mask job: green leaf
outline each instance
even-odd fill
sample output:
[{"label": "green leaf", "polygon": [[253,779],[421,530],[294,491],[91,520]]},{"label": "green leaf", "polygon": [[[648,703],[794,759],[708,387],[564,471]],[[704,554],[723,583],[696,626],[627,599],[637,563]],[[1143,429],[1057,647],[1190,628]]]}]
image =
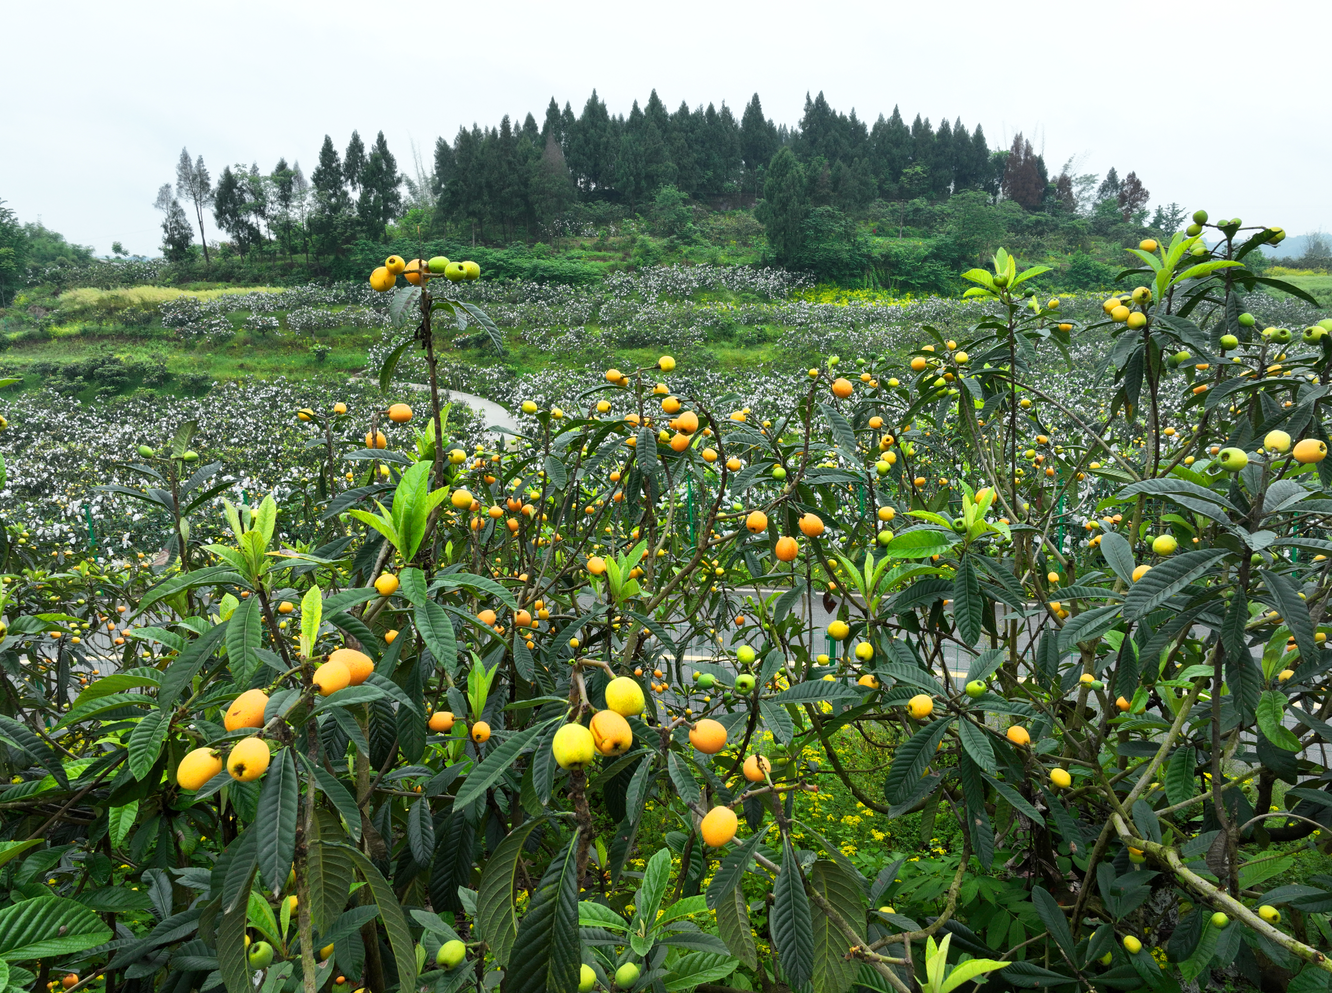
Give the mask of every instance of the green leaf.
[{"label": "green leaf", "polygon": [[1015,789],[1002,781],[988,774],[984,774],[986,779],[1007,802],[1017,810],[1037,824],[1044,825],[1045,819],[1038,809]]},{"label": "green leaf", "polygon": [[954,579],[953,594],[953,605],[954,619],[958,635],[968,645],[974,646],[981,639],[984,601],[980,588],[980,581],[971,557],[964,554],[960,559]]},{"label": "green leaf", "polygon": [[306,869],[312,922],[321,935],[327,936],[328,931],[338,919],[347,903],[355,877],[355,867],[345,848],[340,845],[327,843],[346,837],[331,815],[322,812],[316,818],[308,847]]},{"label": "green leaf", "polygon": [[769,916],[769,931],[787,983],[793,989],[803,986],[812,980],[814,965],[814,944],[812,919],[809,900],[789,837],[784,836],[783,862],[773,887],[773,901]]},{"label": "green leaf", "polygon": [[332,803],[342,817],[353,840],[359,842],[361,835],[361,813],[352,793],[340,780],[321,766],[316,766],[314,770],[316,781],[321,791]]},{"label": "green leaf", "polygon": [[[228,993],[253,993],[244,942],[248,918],[248,900],[237,900],[234,906],[228,911],[224,909],[217,929],[216,950],[220,973]],[[255,870],[252,862],[247,866],[239,887],[239,892],[249,895]]]},{"label": "green leaf", "polygon": [[1197,762],[1197,750],[1191,746],[1184,746],[1177,749],[1168,761],[1164,781],[1167,797],[1171,804],[1180,804],[1196,796],[1198,787],[1195,773]]},{"label": "green leaf", "polygon": [[428,866],[432,862],[435,844],[435,836],[433,818],[428,799],[424,795],[413,803],[409,809],[407,823],[407,834],[412,857],[420,866]]},{"label": "green leaf", "polygon": [[139,801],[132,800],[123,806],[115,806],[107,811],[107,833],[111,840],[111,848],[118,848],[125,843],[125,838],[129,837],[129,830],[135,826],[135,818],[139,816]]},{"label": "green leaf", "polygon": [[1259,574],[1264,584],[1272,595],[1283,622],[1290,630],[1299,648],[1301,660],[1311,662],[1319,658],[1320,649],[1315,640],[1315,633],[1307,603],[1299,595],[1299,587],[1289,575],[1268,570],[1260,570]]},{"label": "green leaf", "polygon": [[686,761],[672,750],[667,756],[667,770],[671,780],[683,801],[688,805],[698,805],[701,801],[701,791]]},{"label": "green leaf", "polygon": [[262,610],[256,596],[243,601],[229,620],[226,633],[226,643],[228,655],[228,667],[236,683],[242,687],[247,687],[261,663],[256,651],[262,646]]},{"label": "green leaf", "polygon": [[[845,957],[849,941],[816,902],[810,907],[813,932],[813,988],[821,993],[844,993],[851,985],[859,969],[858,963]],[[865,917],[865,895],[857,880],[833,861],[818,859],[813,866],[809,878],[810,887],[824,898],[832,908],[858,932],[862,929]]]},{"label": "green leaf", "polygon": [[920,559],[947,552],[956,542],[956,537],[950,533],[930,528],[919,528],[903,532],[895,536],[884,549],[884,554],[891,558]]},{"label": "green leaf", "polygon": [[670,993],[692,989],[702,984],[715,982],[731,974],[737,966],[737,962],[728,955],[713,952],[699,951],[680,956],[669,966],[670,972],[662,981],[665,990]]},{"label": "green leaf", "polygon": [[577,993],[581,964],[581,947],[578,931],[577,831],[569,843],[550,863],[531,898],[529,908],[519,924],[515,945],[522,949],[522,955],[511,961],[505,979],[506,993]]},{"label": "green leaf", "polygon": [[1010,966],[1011,962],[983,958],[981,959],[971,959],[956,966],[950,973],[939,989],[937,993],[949,993],[965,983],[975,980],[978,976]]},{"label": "green leaf", "polygon": [[194,678],[202,667],[214,654],[225,636],[231,621],[227,620],[210,628],[196,639],[188,643],[182,652],[170,664],[162,676],[157,698],[158,707],[165,711],[173,710],[189,697],[188,690]]},{"label": "green leaf", "polygon": [[312,658],[322,618],[323,603],[321,588],[313,584],[303,597],[301,604],[301,621],[300,644],[302,658]]},{"label": "green leaf", "polygon": [[1264,735],[1272,744],[1290,751],[1297,751],[1301,748],[1299,739],[1283,724],[1285,713],[1285,696],[1274,690],[1263,691],[1256,710],[1257,723]]},{"label": "green leaf", "polygon": [[969,720],[963,719],[958,725],[960,740],[965,751],[980,768],[991,775],[998,773],[992,746],[985,731]]},{"label": "green leaf", "polygon": [[864,689],[847,683],[817,679],[797,683],[765,701],[778,704],[844,701],[848,702],[859,701],[864,693]]},{"label": "green leaf", "polygon": [[556,722],[562,722],[564,717],[559,717],[540,725],[536,725],[514,733],[488,754],[467,776],[454,799],[454,810],[460,810],[466,808],[484,794],[499,779],[538,732]]},{"label": "green leaf", "polygon": [[50,957],[70,956],[104,943],[111,938],[111,931],[96,914],[76,901],[56,896],[49,896],[19,901],[0,911],[0,958],[9,963],[30,961]]},{"label": "green leaf", "polygon": [[136,780],[142,780],[151,770],[155,764],[168,734],[170,722],[170,715],[162,711],[153,711],[139,721],[129,736],[128,745],[128,762],[130,770]]},{"label": "green leaf", "polygon": [[1112,531],[1106,531],[1101,535],[1100,548],[1107,562],[1116,576],[1126,584],[1133,583],[1132,574],[1136,566],[1129,542],[1121,535]]},{"label": "green leaf", "polygon": [[510,955],[518,932],[518,919],[514,902],[514,887],[519,861],[524,845],[534,828],[543,823],[545,818],[539,817],[525,822],[504,838],[487,863],[482,873],[478,891],[475,921],[479,936],[490,948],[498,965],[507,969]]},{"label": "green leaf", "polygon": [[[121,693],[95,699],[77,707],[71,708],[56,725],[56,729],[67,726],[71,726],[83,721],[98,717],[103,714],[134,706],[150,706],[154,702],[152,698],[143,694],[127,694]],[[6,719],[0,717],[0,737],[4,737],[10,726]]]},{"label": "green leaf", "polygon": [[405,915],[392,888],[368,857],[354,848],[342,846],[350,856],[368,885],[372,896],[379,909],[397,967],[399,987],[404,991],[414,988],[417,977],[414,943]]},{"label": "green leaf", "polygon": [[919,731],[897,748],[884,785],[885,797],[891,805],[905,801],[916,788],[935,753],[937,745],[954,720],[951,716],[936,720]]},{"label": "green leaf", "polygon": [[1228,554],[1225,550],[1201,549],[1183,553],[1156,566],[1133,585],[1128,592],[1124,603],[1123,614],[1125,620],[1136,621],[1147,615],[1196,579],[1212,571],[1214,565]]},{"label": "green leaf", "polygon": [[452,678],[457,672],[457,653],[456,640],[452,623],[443,607],[433,601],[427,600],[415,608],[414,617],[417,628],[436,662],[443,667]]},{"label": "green leaf", "polygon": [[732,954],[751,970],[757,970],[758,957],[743,889],[732,886],[715,907],[718,934]]},{"label": "green leaf", "polygon": [[650,932],[657,921],[657,914],[669,883],[672,865],[670,849],[663,847],[653,854],[646,864],[641,885],[635,899],[635,913],[630,925],[632,942],[635,952],[640,955],[646,955],[653,942]]},{"label": "green leaf", "polygon": [[717,909],[729,893],[739,885],[745,873],[749,868],[765,835],[760,831],[753,835],[740,846],[731,850],[721,861],[706,891],[707,906],[711,909]]},{"label": "green leaf", "polygon": [[252,830],[256,832],[258,849],[258,865],[265,883],[274,896],[279,895],[285,884],[293,860],[299,798],[299,784],[291,749],[283,748],[277,752],[266,773],[260,794]]},{"label": "green leaf", "polygon": [[392,380],[397,366],[404,352],[412,343],[414,339],[409,337],[394,348],[386,357],[379,373],[379,387],[382,392],[387,392]]},{"label": "green leaf", "polygon": [[1040,885],[1032,889],[1032,901],[1039,916],[1071,965],[1075,961],[1074,952],[1074,942],[1067,920],[1054,897]]}]

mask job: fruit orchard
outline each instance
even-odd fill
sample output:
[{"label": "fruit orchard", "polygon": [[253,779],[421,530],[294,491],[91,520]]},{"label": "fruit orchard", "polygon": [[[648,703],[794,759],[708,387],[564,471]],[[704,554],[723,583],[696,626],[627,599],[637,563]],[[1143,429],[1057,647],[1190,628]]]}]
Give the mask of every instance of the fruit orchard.
[{"label": "fruit orchard", "polygon": [[[957,341],[928,326],[909,356],[828,355],[790,388],[776,417],[685,389],[689,354],[605,373],[563,407],[527,398],[518,435],[463,444],[440,397],[440,353],[458,333],[497,333],[487,313],[456,290],[481,274],[474,263],[390,258],[370,276],[399,332],[383,355],[379,401],[363,419],[339,401],[289,412],[316,465],[306,482],[243,504],[224,499],[216,462],[190,423],[117,461],[142,483],[112,488],[157,520],[168,540],[156,565],[56,555],[11,525],[4,549],[4,759],[0,984],[18,989],[396,991],[852,990],[1181,989],[1222,977],[1304,991],[1328,989],[1332,876],[1325,872],[1332,812],[1328,502],[1329,328],[1260,327],[1238,301],[1265,285],[1300,293],[1246,269],[1244,257],[1282,232],[1199,215],[1191,232],[1132,252],[1133,289],[1082,321],[1028,289],[1041,273],[1000,250],[991,269],[966,272],[979,317]],[[889,860],[857,851],[807,811],[829,793],[919,833],[919,855]],[[1040,368],[1090,335],[1104,335],[1111,399],[1101,410],[1063,402]],[[429,380],[426,401],[403,402],[394,374],[409,361]]]}]

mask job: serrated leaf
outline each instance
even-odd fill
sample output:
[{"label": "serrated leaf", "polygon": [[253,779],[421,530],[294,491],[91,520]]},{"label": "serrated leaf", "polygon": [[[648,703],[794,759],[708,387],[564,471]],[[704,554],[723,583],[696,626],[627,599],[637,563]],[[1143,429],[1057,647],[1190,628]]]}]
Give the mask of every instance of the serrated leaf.
[{"label": "serrated leaf", "polygon": [[129,736],[128,747],[128,762],[130,770],[136,780],[142,780],[151,770],[156,763],[169,730],[170,715],[162,711],[153,711],[139,721]]},{"label": "serrated leaf", "polygon": [[721,861],[706,891],[706,898],[708,907],[715,910],[719,907],[729,893],[738,887],[745,873],[751,864],[764,836],[764,832],[757,832],[740,846],[729,852]]},{"label": "serrated leaf", "polygon": [[1127,593],[1123,608],[1124,619],[1135,621],[1144,617],[1179,592],[1196,579],[1208,573],[1228,553],[1224,550],[1210,549],[1202,549],[1183,553],[1156,566],[1135,583]]},{"label": "serrated leaf", "polygon": [[[813,988],[820,993],[843,993],[849,988],[859,969],[858,962],[845,958],[849,941],[816,902],[810,907],[813,938]],[[811,869],[809,881],[810,887],[825,899],[832,908],[858,932],[865,916],[865,895],[857,880],[834,862],[819,858]]]},{"label": "serrated leaf", "polygon": [[454,809],[459,810],[467,807],[481,796],[501,777],[538,731],[563,718],[554,718],[551,722],[531,727],[514,733],[486,756],[467,776],[454,799]]},{"label": "serrated leaf", "polygon": [[578,837],[577,832],[569,843],[550,863],[531,897],[529,907],[519,924],[515,943],[524,953],[512,961],[506,975],[506,993],[575,993],[578,987],[581,964],[581,948],[578,932],[578,886],[576,856]]},{"label": "serrated leaf", "polygon": [[1260,729],[1264,735],[1272,744],[1289,751],[1299,751],[1301,741],[1284,725],[1285,709],[1285,696],[1274,689],[1262,692],[1256,711],[1256,719]]},{"label": "serrated leaf", "polygon": [[19,901],[0,911],[0,958],[8,962],[23,962],[49,957],[71,956],[104,943],[111,938],[111,931],[95,913],[74,900],[56,896],[47,896]]},{"label": "serrated leaf", "polygon": [[243,600],[227,623],[226,642],[228,656],[228,668],[237,684],[246,688],[261,663],[255,651],[262,646],[261,609],[256,596]]},{"label": "serrated leaf", "polygon": [[518,932],[518,918],[514,901],[514,884],[523,847],[533,829],[544,822],[544,818],[534,818],[521,825],[506,837],[496,849],[483,870],[478,890],[476,924],[479,935],[489,946],[498,965],[507,968],[510,954]]},{"label": "serrated leaf", "polygon": [[291,748],[282,748],[274,757],[264,777],[252,830],[256,833],[258,866],[265,883],[274,896],[279,895],[286,882],[293,860],[299,797],[299,784]]},{"label": "serrated leaf", "polygon": [[743,890],[733,886],[715,907],[718,934],[732,955],[751,970],[757,970],[758,956]]},{"label": "serrated leaf", "polygon": [[668,773],[681,798],[688,805],[693,806],[701,803],[701,791],[686,762],[676,753],[672,751],[667,755],[667,767]]},{"label": "serrated leaf", "polygon": [[769,915],[769,931],[787,983],[793,989],[803,986],[812,979],[814,964],[814,944],[810,906],[796,857],[789,838],[784,836],[783,861],[773,887],[773,901]]},{"label": "serrated leaf", "polygon": [[985,732],[971,721],[963,719],[958,726],[961,743],[968,756],[983,770],[991,775],[998,773],[992,746]]},{"label": "serrated leaf", "polygon": [[420,866],[429,866],[434,855],[435,837],[433,818],[428,799],[424,795],[413,803],[409,810],[407,825],[407,835],[412,856]]},{"label": "serrated leaf", "polygon": [[1132,573],[1136,567],[1129,542],[1121,535],[1112,531],[1106,531],[1101,535],[1100,548],[1107,562],[1118,578],[1127,584],[1133,582]]},{"label": "serrated leaf", "polygon": [[457,653],[456,640],[452,623],[443,607],[433,601],[426,600],[414,610],[414,618],[417,628],[435,660],[442,665],[451,677],[457,673]]},{"label": "serrated leaf", "polygon": [[353,848],[343,846],[350,856],[368,885],[380,912],[397,968],[399,987],[404,990],[412,989],[415,985],[417,977],[414,943],[405,915],[392,888],[368,857]]},{"label": "serrated leaf", "polygon": [[982,630],[982,620],[984,608],[984,598],[981,593],[980,582],[970,555],[963,555],[958,565],[953,586],[953,613],[958,635],[967,646],[974,646],[980,641]]},{"label": "serrated leaf", "polygon": [[953,717],[943,717],[915,732],[912,737],[897,748],[884,785],[885,796],[890,804],[901,803],[908,797],[923,777],[925,769],[934,755],[937,745],[954,721]]}]

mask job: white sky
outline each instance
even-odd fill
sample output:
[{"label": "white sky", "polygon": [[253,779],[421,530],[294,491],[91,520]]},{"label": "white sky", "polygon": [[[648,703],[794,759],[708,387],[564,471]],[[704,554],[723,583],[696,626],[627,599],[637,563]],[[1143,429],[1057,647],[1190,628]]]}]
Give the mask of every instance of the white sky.
[{"label": "white sky", "polygon": [[410,168],[412,139],[427,158],[437,135],[453,136],[460,125],[542,113],[551,95],[579,111],[594,86],[615,115],[656,88],[668,107],[727,102],[737,114],[757,90],[768,118],[797,124],[807,91],[823,91],[834,108],[872,120],[898,103],[904,115],[981,123],[993,148],[1022,129],[1055,172],[1069,156],[1080,156],[1078,171],[1137,170],[1153,200],[1284,227],[1292,234],[1332,229],[1332,134],[1319,112],[1332,10],[1325,0],[1212,1],[1204,7],[1173,0],[1013,4],[960,0],[947,4],[897,0],[686,4],[606,2],[370,2],[282,0],[186,3],[151,0],[0,0],[0,88],[7,108],[0,134],[0,196],[25,220],[37,220],[104,255],[116,239],[134,253],[159,254],[161,215],[150,206],[161,183],[172,181],[181,146],[204,156],[215,180],[226,162],[256,162],[267,172],[280,156],[299,160],[308,177],[326,131],[341,152],[355,127],[369,143],[381,128],[404,171]]}]

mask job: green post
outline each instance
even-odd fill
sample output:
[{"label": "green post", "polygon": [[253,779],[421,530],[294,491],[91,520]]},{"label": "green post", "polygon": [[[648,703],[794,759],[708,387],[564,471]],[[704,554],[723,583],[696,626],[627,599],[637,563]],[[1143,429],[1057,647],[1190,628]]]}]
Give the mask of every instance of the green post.
[{"label": "green post", "polygon": [[85,508],[88,531],[88,547],[90,552],[94,550],[96,546],[95,539],[94,527],[90,504],[86,504]]}]

